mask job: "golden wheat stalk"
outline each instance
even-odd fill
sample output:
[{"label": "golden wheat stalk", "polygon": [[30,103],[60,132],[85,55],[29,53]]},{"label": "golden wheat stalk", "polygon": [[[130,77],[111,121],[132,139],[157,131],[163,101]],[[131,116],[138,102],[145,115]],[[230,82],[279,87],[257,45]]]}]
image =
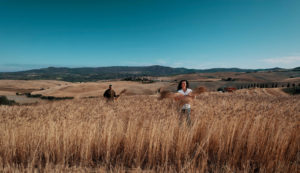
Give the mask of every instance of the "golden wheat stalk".
[{"label": "golden wheat stalk", "polygon": [[[276,95],[271,95],[264,90],[258,88],[257,95],[242,90],[233,95],[221,95],[214,93],[202,95],[202,99],[194,102],[192,115],[193,121],[191,126],[180,125],[174,115],[178,113],[176,109],[172,109],[168,102],[154,100],[152,96],[132,96],[114,104],[106,104],[105,99],[77,99],[30,106],[0,106],[0,172],[99,172],[120,172],[133,171],[140,172],[144,171],[153,172],[272,172],[299,172],[299,110],[300,100],[298,96]],[[169,97],[175,98],[178,93],[162,92],[163,97]],[[215,106],[221,102],[222,106]],[[196,88],[194,94],[198,93]]]},{"label": "golden wheat stalk", "polygon": [[169,98],[173,99],[177,101],[184,99],[189,100],[194,98],[194,97],[199,95],[205,92],[207,90],[203,87],[199,87],[195,89],[187,96],[185,96],[180,93],[175,93],[165,90],[166,91],[162,91],[161,90],[159,99],[161,100],[162,99]]},{"label": "golden wheat stalk", "polygon": [[206,88],[204,87],[199,87],[195,89],[191,92],[191,96],[197,96],[205,92],[206,92]]},{"label": "golden wheat stalk", "polygon": [[127,92],[127,89],[123,89],[119,94],[120,95],[116,95],[118,96],[114,99],[117,100],[119,97],[120,99],[120,96]]},{"label": "golden wheat stalk", "polygon": [[119,97],[120,96],[128,91],[126,90],[128,89],[124,89],[119,93]]},{"label": "golden wheat stalk", "polygon": [[197,96],[205,92],[207,90],[203,87],[199,87],[195,89],[187,96],[182,95],[184,94],[179,93],[175,93],[168,91],[163,91],[160,93],[160,97],[157,99],[161,100],[167,98],[173,99],[174,100],[178,102],[179,106],[183,106],[185,104],[190,104],[193,100]]}]

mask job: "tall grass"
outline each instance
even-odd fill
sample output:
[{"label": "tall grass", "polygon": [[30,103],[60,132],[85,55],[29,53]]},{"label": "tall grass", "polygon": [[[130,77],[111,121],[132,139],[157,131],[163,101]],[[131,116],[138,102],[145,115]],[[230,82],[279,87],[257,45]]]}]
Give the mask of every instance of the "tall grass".
[{"label": "tall grass", "polygon": [[300,129],[299,125],[300,115],[300,96],[280,96],[258,95],[254,97],[248,94],[242,93],[224,94],[213,93],[203,95],[197,98],[192,105],[191,126],[179,120],[178,105],[170,100],[158,100],[153,96],[133,96],[121,97],[116,103],[108,103],[104,100],[98,98],[69,100],[34,106],[0,106],[0,169],[5,172],[26,171],[72,171],[84,172],[88,171],[99,172],[107,171],[118,172],[138,172],[142,170],[160,172],[283,172],[298,172],[300,157]]}]

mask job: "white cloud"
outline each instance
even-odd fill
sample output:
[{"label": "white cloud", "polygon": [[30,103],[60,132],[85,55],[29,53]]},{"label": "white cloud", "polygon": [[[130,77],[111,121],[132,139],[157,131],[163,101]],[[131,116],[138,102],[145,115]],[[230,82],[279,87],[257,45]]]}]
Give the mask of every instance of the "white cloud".
[{"label": "white cloud", "polygon": [[167,65],[168,64],[168,60],[166,59],[160,59],[156,60],[156,63],[159,65]]},{"label": "white cloud", "polygon": [[288,65],[300,65],[300,56],[285,56],[287,57],[272,58],[264,59],[261,61],[272,64],[276,64],[283,65],[281,64]]}]

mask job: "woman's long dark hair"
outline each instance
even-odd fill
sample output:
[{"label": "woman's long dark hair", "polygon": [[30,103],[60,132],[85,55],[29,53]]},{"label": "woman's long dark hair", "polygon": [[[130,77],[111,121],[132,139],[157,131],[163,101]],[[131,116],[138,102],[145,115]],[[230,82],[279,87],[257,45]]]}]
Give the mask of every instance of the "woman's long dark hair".
[{"label": "woman's long dark hair", "polygon": [[181,80],[178,85],[177,90],[177,91],[182,89],[182,85],[181,87],[182,83],[183,82],[185,81],[186,83],[186,88],[189,88],[189,82],[186,80]]}]

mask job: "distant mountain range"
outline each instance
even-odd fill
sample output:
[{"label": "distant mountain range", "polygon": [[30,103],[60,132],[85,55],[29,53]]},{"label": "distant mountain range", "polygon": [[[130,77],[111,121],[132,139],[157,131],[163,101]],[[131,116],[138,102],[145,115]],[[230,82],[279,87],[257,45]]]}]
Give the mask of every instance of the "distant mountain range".
[{"label": "distant mountain range", "polygon": [[139,67],[121,66],[104,67],[88,68],[78,68],[52,67],[16,72],[0,72],[0,79],[31,80],[60,80],[72,82],[81,82],[102,80],[117,79],[121,79],[129,77],[154,76],[168,76],[182,74],[203,73],[226,72],[247,72],[270,71],[300,71],[300,67],[292,69],[273,68],[269,69],[250,69],[228,68],[216,68],[201,70],[197,69],[177,68],[156,65],[152,66],[143,66]]}]

